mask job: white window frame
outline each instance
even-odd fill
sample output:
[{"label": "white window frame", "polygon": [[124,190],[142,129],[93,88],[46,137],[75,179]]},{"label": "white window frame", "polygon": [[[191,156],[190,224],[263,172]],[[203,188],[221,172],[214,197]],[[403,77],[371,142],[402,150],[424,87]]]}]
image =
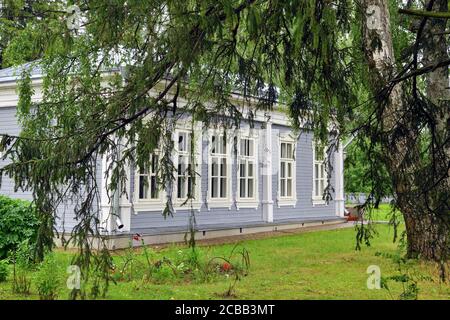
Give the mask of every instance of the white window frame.
[{"label": "white window frame", "polygon": [[[327,179],[326,172],[325,168],[327,159],[326,149],[324,147],[323,154],[323,159],[321,160],[317,160],[316,157],[316,143],[313,139],[312,144],[313,167],[312,185],[313,183],[312,192],[312,201],[313,205],[326,205],[326,201],[323,198],[323,193],[325,189],[327,186]],[[323,180],[323,189],[321,194],[320,195],[316,195],[316,165],[320,166],[321,172],[324,176],[319,177],[319,183],[320,185],[320,180]]]},{"label": "white window frame", "polygon": [[[232,152],[232,148],[234,136],[230,130],[226,132],[222,129],[209,129],[208,132],[208,145],[207,149],[208,155],[208,180],[206,193],[207,205],[208,211],[212,208],[228,208],[230,211],[233,202],[232,195]],[[227,172],[226,179],[227,177],[226,186],[226,197],[222,198],[212,198],[211,194],[212,174],[212,159],[216,157],[226,159],[226,168]],[[226,137],[226,147],[225,154],[212,155],[212,136],[219,136]]]},{"label": "white window frame", "polygon": [[[253,208],[257,209],[259,205],[259,180],[258,182],[259,175],[258,154],[259,150],[258,145],[258,134],[253,130],[241,130],[237,138],[237,157],[236,162],[237,170],[236,179],[237,183],[236,198],[236,206],[238,211],[241,208]],[[241,177],[240,178],[241,171],[240,173],[241,168],[240,164],[241,160],[246,161],[253,161],[253,198],[240,198],[240,183]],[[240,151],[241,145],[241,140],[246,139],[253,141],[253,156],[243,156]]]},{"label": "white window frame", "polygon": [[[151,199],[149,198],[144,199],[140,199],[139,195],[140,189],[139,191],[140,178],[141,174],[140,173],[140,169],[137,165],[134,171],[135,171],[134,196],[133,207],[136,213],[144,211],[163,211],[165,207],[164,199],[165,199],[166,192],[161,187],[159,190],[158,198]],[[154,155],[158,155],[158,167],[161,159],[159,150],[155,150],[151,156],[150,161],[151,162]]]},{"label": "white window frame", "polygon": [[191,158],[190,152],[191,144],[187,145],[188,150],[184,151],[180,151],[178,148],[178,138],[180,133],[184,133],[192,135],[191,124],[186,122],[177,126],[173,136],[175,145],[174,148],[173,162],[176,169],[172,197],[175,212],[176,210],[188,210],[192,208],[199,211],[202,205],[201,196],[201,171],[202,165],[201,161],[202,157],[202,128],[201,123],[197,123],[193,126],[195,131],[194,136],[195,141],[194,148],[194,155],[196,168],[195,171],[196,173],[194,190],[195,198],[186,202],[187,198],[178,198],[178,166],[179,156]]},{"label": "white window frame", "polygon": [[[297,161],[296,157],[297,143],[297,138],[291,134],[280,134],[278,144],[278,172],[277,201],[278,207],[285,206],[291,206],[295,207],[297,202],[296,176],[296,165]],[[282,161],[291,162],[292,164],[292,196],[288,197],[287,196],[283,197],[281,195],[281,165]],[[287,143],[292,144],[293,159],[286,159],[282,160],[281,155],[281,147],[282,143]]]}]

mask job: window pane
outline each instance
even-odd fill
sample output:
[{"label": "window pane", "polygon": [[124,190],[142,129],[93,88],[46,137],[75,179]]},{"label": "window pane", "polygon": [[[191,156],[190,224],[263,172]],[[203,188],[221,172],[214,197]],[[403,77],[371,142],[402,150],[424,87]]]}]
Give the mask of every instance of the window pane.
[{"label": "window pane", "polygon": [[253,194],[254,179],[248,179],[248,196],[249,198],[253,198],[254,195]]},{"label": "window pane", "polygon": [[292,163],[287,163],[288,170],[287,171],[287,177],[291,178],[292,176]]},{"label": "window pane", "polygon": [[211,180],[211,197],[213,198],[217,198],[218,196],[218,178],[214,178],[214,176]]},{"label": "window pane", "polygon": [[254,140],[249,139],[248,142],[248,156],[249,156],[253,157],[254,155]]},{"label": "window pane", "polygon": [[293,155],[292,144],[288,143],[290,144],[286,144],[286,158],[292,159],[293,157]]},{"label": "window pane", "polygon": [[185,137],[186,139],[185,133],[179,133],[178,138],[178,150],[181,151],[186,151],[185,144]]},{"label": "window pane", "polygon": [[241,139],[240,142],[240,154],[244,156],[246,155],[246,152],[245,148],[246,144],[245,141],[246,141],[245,139]]},{"label": "window pane", "polygon": [[226,154],[226,140],[224,136],[220,137],[222,138],[222,148],[221,152],[222,154]]},{"label": "window pane", "polygon": [[212,158],[212,168],[211,173],[213,177],[219,176],[218,175],[218,159],[216,158]]},{"label": "window pane", "polygon": [[323,196],[324,188],[324,180],[322,180],[324,179],[320,180],[320,196]]},{"label": "window pane", "polygon": [[187,189],[188,187],[186,196],[190,195],[193,199],[195,196],[194,192],[193,188],[194,190],[193,179],[190,177],[188,177],[187,187]]},{"label": "window pane", "polygon": [[153,155],[152,157],[151,168],[151,173],[156,173],[158,168],[158,157],[157,155]]},{"label": "window pane", "polygon": [[253,167],[254,169],[253,163],[254,162],[250,161],[248,163],[248,177],[252,177],[254,176],[254,172]]},{"label": "window pane", "polygon": [[292,179],[287,179],[287,195],[288,197],[292,197]]},{"label": "window pane", "polygon": [[144,168],[140,168],[139,173],[142,174],[148,174],[148,171]]},{"label": "window pane", "polygon": [[286,163],[285,162],[281,162],[280,172],[280,176],[281,178],[285,178],[285,167]]},{"label": "window pane", "polygon": [[153,199],[157,199],[159,194],[158,195],[158,190],[157,185],[156,176],[152,176],[151,179],[150,187],[151,189],[151,198]]},{"label": "window pane", "polygon": [[183,177],[178,177],[177,182],[177,197],[180,198],[184,198],[186,197],[185,190],[185,178]]},{"label": "window pane", "polygon": [[241,161],[240,166],[240,177],[245,177],[246,175],[246,170],[245,161]]},{"label": "window pane", "polygon": [[240,179],[240,187],[239,185],[240,189],[240,196],[241,198],[245,198],[246,196],[245,197],[246,191],[245,193],[246,189],[245,179]]},{"label": "window pane", "polygon": [[217,147],[217,141],[216,136],[213,135],[211,138],[211,152],[212,154],[216,153]]},{"label": "window pane", "polygon": [[286,188],[285,183],[286,185],[286,181],[285,179],[281,179],[280,182],[280,195],[283,197],[287,196],[286,195]]},{"label": "window pane", "polygon": [[315,179],[318,179],[319,177],[319,165],[317,164],[315,164]]},{"label": "window pane", "polygon": [[281,158],[286,158],[286,143],[281,143]]},{"label": "window pane", "polygon": [[221,159],[220,172],[220,176],[225,177],[227,175],[226,160],[227,159],[223,158]]},{"label": "window pane", "polygon": [[221,178],[220,181],[220,196],[221,198],[225,198],[227,196],[226,183],[226,178]]},{"label": "window pane", "polygon": [[139,176],[139,199],[146,199],[148,196],[148,185],[146,182],[147,176]]}]

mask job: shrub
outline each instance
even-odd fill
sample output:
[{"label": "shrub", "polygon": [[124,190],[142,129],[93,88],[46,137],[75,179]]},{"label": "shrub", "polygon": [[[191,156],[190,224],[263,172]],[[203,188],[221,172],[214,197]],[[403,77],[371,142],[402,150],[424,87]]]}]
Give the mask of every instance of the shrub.
[{"label": "shrub", "polygon": [[14,199],[1,195],[0,196],[0,260],[6,257],[8,252],[16,250],[19,244],[25,240],[28,240],[30,244],[35,242],[39,223],[35,208],[30,202],[18,199]]},{"label": "shrub", "polygon": [[55,257],[54,253],[48,253],[45,257],[41,264],[39,265],[39,269],[36,276],[36,285],[40,299],[43,300],[55,300],[58,295],[58,289],[60,285],[60,279],[58,267]]},{"label": "shrub", "polygon": [[7,279],[9,271],[8,268],[8,264],[6,260],[0,260],[0,282],[5,282]]}]

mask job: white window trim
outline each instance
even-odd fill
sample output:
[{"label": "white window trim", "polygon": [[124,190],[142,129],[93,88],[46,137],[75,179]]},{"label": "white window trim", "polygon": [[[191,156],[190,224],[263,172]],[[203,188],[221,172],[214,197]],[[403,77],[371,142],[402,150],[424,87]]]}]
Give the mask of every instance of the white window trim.
[{"label": "white window trim", "polygon": [[[260,201],[259,200],[259,156],[259,146],[258,148],[259,141],[257,132],[253,129],[251,130],[241,130],[237,138],[237,155],[236,164],[237,168],[236,173],[236,182],[237,186],[236,191],[236,207],[238,211],[241,208],[251,208],[258,209]],[[240,198],[240,162],[241,158],[240,151],[240,147],[241,139],[248,139],[253,140],[254,150],[253,149],[254,154],[253,158],[254,164],[254,198]]]},{"label": "white window trim", "polygon": [[[320,196],[316,196],[315,183],[315,178],[316,172],[315,167],[316,162],[320,161],[316,161],[316,157],[315,152],[316,154],[315,142],[313,138],[312,143],[312,162],[313,166],[312,185],[312,202],[313,206],[322,205],[328,205],[324,199],[323,200],[323,195]],[[325,149],[324,152],[324,159],[322,162],[324,165],[326,160],[327,156]]]},{"label": "white window trim", "polygon": [[[176,174],[173,189],[172,195],[173,207],[174,211],[181,210],[187,210],[192,209],[200,211],[202,205],[201,196],[201,186],[202,178],[201,173],[202,163],[202,123],[196,123],[194,126],[194,130],[198,133],[194,135],[195,140],[195,159],[197,168],[196,169],[196,173],[200,174],[196,176],[195,193],[195,199],[190,200],[186,203],[186,199],[177,199],[178,187],[177,181],[178,159],[179,154],[178,149],[178,133],[183,132],[192,133],[191,128],[190,121],[189,123],[180,123],[177,127],[174,133],[173,138],[175,146],[174,147],[174,151],[173,162],[176,169]],[[189,151],[185,155],[189,156]]]},{"label": "white window trim", "polygon": [[[139,212],[149,211],[158,212],[160,211],[163,212],[165,205],[164,199],[167,199],[167,194],[165,190],[160,189],[159,193],[159,197],[155,199],[139,199],[139,177],[140,175],[138,166],[137,165],[134,171],[135,172],[134,191],[134,195],[133,208],[136,214]],[[159,156],[158,149],[153,152]],[[160,162],[160,156],[159,159]]]},{"label": "white window trim", "polygon": [[212,149],[211,139],[213,135],[225,135],[225,130],[221,129],[209,129],[207,134],[208,144],[207,142],[208,163],[207,161],[208,171],[206,197],[206,204],[208,211],[212,208],[228,208],[230,211],[233,203],[232,192],[232,147],[234,139],[234,135],[230,129],[226,133],[227,141],[226,145],[227,177],[227,182],[226,186],[227,190],[227,198],[212,198],[210,193],[211,183],[212,165],[211,167],[212,160],[211,147]]},{"label": "white window trim", "polygon": [[[291,134],[279,134],[278,145],[278,150],[277,154],[278,160],[278,171],[277,198],[277,202],[278,208],[285,206],[292,206],[295,208],[297,201],[296,176],[296,167],[297,161],[296,157],[297,143],[297,137]],[[293,175],[292,197],[281,197],[280,193],[281,187],[281,177],[280,173],[281,167],[281,143],[293,143],[293,151],[294,155],[293,164],[293,171],[292,175]]]}]

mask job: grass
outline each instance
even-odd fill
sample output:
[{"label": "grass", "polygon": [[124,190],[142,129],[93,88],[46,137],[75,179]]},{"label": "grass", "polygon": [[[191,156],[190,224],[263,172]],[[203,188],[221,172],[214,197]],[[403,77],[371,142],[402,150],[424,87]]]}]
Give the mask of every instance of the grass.
[{"label": "grass", "polygon": [[[390,299],[397,297],[401,292],[401,285],[394,284],[391,289],[392,296],[385,290],[368,290],[366,284],[368,276],[366,272],[369,265],[378,265],[381,269],[382,276],[394,275],[396,269],[392,261],[375,255],[378,251],[391,253],[395,252],[397,244],[392,243],[392,229],[386,225],[377,226],[379,234],[370,247],[365,247],[360,251],[355,251],[355,232],[353,228],[292,234],[257,240],[249,240],[241,243],[250,253],[251,264],[249,274],[237,283],[234,299]],[[123,281],[111,286],[106,299],[223,299],[223,295],[229,287],[231,280],[224,275],[220,275],[206,282],[195,279],[168,279],[160,284],[150,283],[141,280]],[[432,264],[416,263],[413,267],[420,273],[432,277],[434,281],[425,280],[418,283],[419,291],[419,299],[448,299],[450,295],[450,286],[439,282],[436,269]],[[199,247],[200,258],[205,259],[215,256],[228,256],[235,244]],[[0,284],[0,299],[38,299],[36,288],[32,287],[30,295],[20,295],[12,294],[10,281]],[[154,258],[166,256],[172,258],[179,254],[179,251],[186,252],[188,247],[174,246],[151,250]],[[71,259],[71,252],[57,251],[57,259],[61,269],[61,278],[65,277],[65,268]],[[58,297],[67,299],[69,290],[62,286]],[[115,260],[119,263],[124,252],[115,254]],[[136,253],[142,258],[140,249],[136,249]]]}]

